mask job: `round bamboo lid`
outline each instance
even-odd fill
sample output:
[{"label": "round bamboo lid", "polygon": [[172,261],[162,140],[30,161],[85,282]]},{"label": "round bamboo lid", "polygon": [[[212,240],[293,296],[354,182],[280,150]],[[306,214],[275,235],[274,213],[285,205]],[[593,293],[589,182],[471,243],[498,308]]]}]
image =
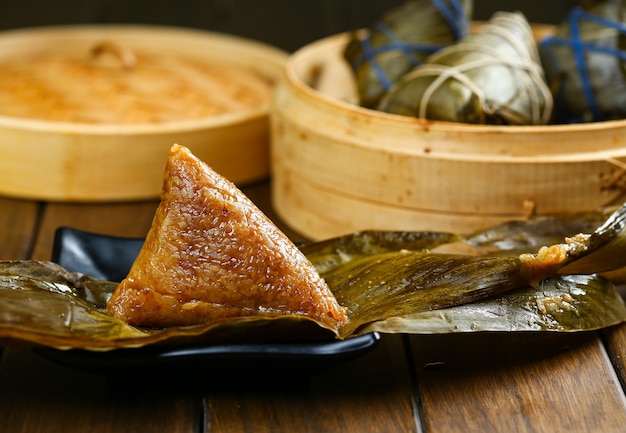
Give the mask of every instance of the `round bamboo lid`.
[{"label": "round bamboo lid", "polygon": [[163,123],[194,119],[200,119],[232,112],[239,112],[265,104],[271,93],[272,83],[265,77],[251,69],[229,64],[200,53],[188,53],[166,50],[159,47],[131,47],[113,39],[116,35],[107,35],[89,47],[80,44],[60,47],[53,40],[25,51],[4,53],[0,58],[0,115],[51,121],[93,124],[124,124]]},{"label": "round bamboo lid", "polygon": [[191,29],[130,25],[87,25],[32,28],[0,32],[0,194],[24,198],[69,201],[116,201],[158,198],[161,191],[166,155],[174,143],[185,146],[223,176],[239,184],[256,181],[269,176],[269,111],[273,87],[282,75],[287,55],[283,51],[261,43],[234,36]]}]

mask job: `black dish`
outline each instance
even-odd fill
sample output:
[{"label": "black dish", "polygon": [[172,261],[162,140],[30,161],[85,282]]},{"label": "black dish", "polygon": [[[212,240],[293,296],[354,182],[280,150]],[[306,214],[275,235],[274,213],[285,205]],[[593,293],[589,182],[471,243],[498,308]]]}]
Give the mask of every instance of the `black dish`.
[{"label": "black dish", "polygon": [[[200,370],[205,372],[237,369],[239,373],[270,375],[278,372],[282,374],[311,372],[360,355],[374,348],[381,338],[378,332],[343,340],[295,343],[211,345],[195,346],[150,346],[134,349],[121,349],[104,352],[74,350],[37,349],[38,353],[54,361],[77,368],[102,372],[113,375],[124,374],[150,373],[170,367]],[[72,272],[80,272],[102,280],[119,281],[125,277],[143,243],[143,239],[115,237],[64,227],[57,230],[54,241],[52,260]]]}]

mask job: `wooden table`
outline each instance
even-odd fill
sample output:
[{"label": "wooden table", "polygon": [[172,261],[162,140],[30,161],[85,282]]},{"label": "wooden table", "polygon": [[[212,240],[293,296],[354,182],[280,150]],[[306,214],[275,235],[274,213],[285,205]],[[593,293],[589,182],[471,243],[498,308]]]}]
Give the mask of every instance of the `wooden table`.
[{"label": "wooden table", "polygon": [[[294,384],[276,380],[194,387],[148,387],[144,381],[128,382],[126,386],[114,385],[98,373],[81,371],[48,360],[27,347],[5,347],[0,358],[0,433],[73,432],[188,432],[359,432],[464,432],[626,432],[626,402],[623,386],[626,369],[626,326],[598,332],[571,334],[489,334],[422,336],[385,335],[375,349],[357,358],[327,368]],[[98,204],[45,203],[0,197],[0,259],[49,259],[55,230],[62,225],[111,235],[137,237],[146,235],[157,202]],[[274,220],[269,200],[268,183],[260,183],[243,189]],[[197,381],[197,377],[173,367],[168,375],[184,383]],[[208,371],[207,375],[219,375],[220,371]],[[286,230],[296,241],[298,236]]]}]

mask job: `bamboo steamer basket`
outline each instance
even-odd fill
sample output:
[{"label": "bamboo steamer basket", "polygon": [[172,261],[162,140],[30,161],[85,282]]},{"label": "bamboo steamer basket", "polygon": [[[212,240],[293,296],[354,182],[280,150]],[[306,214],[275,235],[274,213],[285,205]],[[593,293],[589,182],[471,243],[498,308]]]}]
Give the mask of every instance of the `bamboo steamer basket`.
[{"label": "bamboo steamer basket", "polygon": [[[317,41],[298,50],[287,61],[284,77],[275,94],[272,116],[272,148],[273,204],[278,215],[294,230],[311,239],[322,239],[367,229],[400,230],[425,230],[467,233],[506,221],[534,218],[546,215],[592,210],[623,202],[625,197],[626,163],[626,120],[574,125],[520,126],[483,126],[431,121],[379,112],[354,105],[356,91],[349,67],[342,58],[342,51],[349,38],[348,34],[339,34]],[[540,28],[541,35],[548,29]]]},{"label": "bamboo steamer basket", "polygon": [[6,31],[0,34],[0,62],[10,60],[12,56],[31,52],[88,53],[98,44],[116,44],[123,47],[123,53],[148,52],[158,56],[185,56],[193,61],[213,64],[228,72],[231,67],[257,76],[270,87],[267,97],[255,105],[202,118],[177,119],[164,122],[124,124],[117,122],[94,124],[70,121],[59,121],[0,114],[0,194],[14,197],[58,201],[119,201],[156,198],[160,194],[167,152],[172,144],[177,143],[187,147],[216,170],[236,183],[247,183],[268,177],[269,171],[269,108],[274,84],[282,72],[287,55],[281,50],[256,42],[232,36],[196,30],[155,26],[119,25],[46,27]]}]

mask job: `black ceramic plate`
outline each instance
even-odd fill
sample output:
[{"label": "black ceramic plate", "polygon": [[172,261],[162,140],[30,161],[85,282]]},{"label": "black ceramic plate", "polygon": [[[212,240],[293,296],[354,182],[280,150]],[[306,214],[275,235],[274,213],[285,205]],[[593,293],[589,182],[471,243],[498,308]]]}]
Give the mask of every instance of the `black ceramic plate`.
[{"label": "black ceramic plate", "polygon": [[[206,368],[234,369],[267,373],[274,369],[283,373],[295,369],[301,372],[306,370],[310,371],[360,355],[374,348],[381,338],[376,332],[345,340],[295,343],[213,345],[186,347],[151,346],[135,349],[123,349],[106,352],[96,352],[81,350],[67,350],[39,349],[39,353],[58,362],[84,369],[105,370],[109,373],[141,371],[145,372],[175,364],[177,368]],[[70,271],[80,272],[99,279],[114,281],[119,281],[125,277],[143,243],[143,239],[113,237],[64,227],[56,231],[51,259]]]}]

